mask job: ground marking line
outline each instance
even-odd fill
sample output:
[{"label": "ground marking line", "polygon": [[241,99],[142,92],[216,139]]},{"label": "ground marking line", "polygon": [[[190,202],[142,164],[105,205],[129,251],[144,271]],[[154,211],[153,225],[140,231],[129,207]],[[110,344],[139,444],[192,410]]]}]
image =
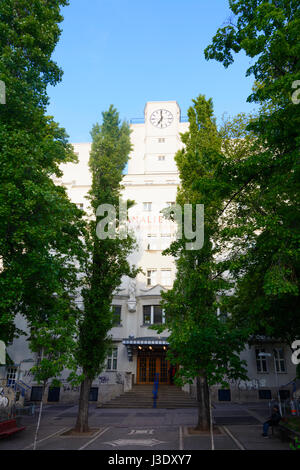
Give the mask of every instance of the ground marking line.
[{"label": "ground marking line", "polygon": [[[60,434],[70,428],[66,427],[62,429],[42,439],[38,441],[37,442],[37,446],[40,443],[44,442],[44,441],[49,439],[59,434]],[[22,450],[26,450],[32,448],[34,444],[33,443],[28,446],[22,449]]]},{"label": "ground marking line", "polygon": [[183,433],[181,425],[179,428],[179,450],[183,450]]},{"label": "ground marking line", "polygon": [[244,446],[239,442],[237,438],[234,437],[227,427],[223,426],[222,427],[227,435],[230,437],[239,448],[241,450],[246,450]]},{"label": "ground marking line", "polygon": [[93,439],[88,442],[78,449],[79,450],[83,450],[92,443],[99,437],[105,433],[106,431],[110,429],[110,427],[105,428],[104,430],[100,431],[95,435]]}]

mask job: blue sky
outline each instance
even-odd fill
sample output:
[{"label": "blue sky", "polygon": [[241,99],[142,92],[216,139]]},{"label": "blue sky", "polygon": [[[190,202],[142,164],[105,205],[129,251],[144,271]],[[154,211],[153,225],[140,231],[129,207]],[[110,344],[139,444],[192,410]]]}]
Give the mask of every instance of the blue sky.
[{"label": "blue sky", "polygon": [[227,0],[70,0],[70,5],[63,9],[62,35],[54,53],[53,58],[64,71],[62,82],[55,87],[49,87],[48,91],[50,100],[48,111],[60,125],[66,128],[72,142],[86,142],[91,140],[90,131],[94,123],[101,122],[101,112],[107,109],[111,103],[119,110],[121,120],[142,117],[146,101],[177,100],[184,117],[192,99],[201,93],[213,99],[215,112],[218,122],[224,112],[232,115],[242,112],[251,112],[255,106],[246,102],[247,97],[251,91],[253,77],[245,78],[245,73],[250,64],[250,59],[242,54],[237,55],[234,64],[227,69],[215,61],[206,61],[203,52],[217,30],[231,16]]}]

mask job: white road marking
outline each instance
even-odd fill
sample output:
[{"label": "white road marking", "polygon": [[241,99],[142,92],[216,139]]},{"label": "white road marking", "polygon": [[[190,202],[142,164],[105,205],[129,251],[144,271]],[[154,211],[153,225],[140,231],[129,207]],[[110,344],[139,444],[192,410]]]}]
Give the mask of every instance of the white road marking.
[{"label": "white road marking", "polygon": [[101,431],[101,429],[94,437],[94,438],[89,441],[77,450],[83,450],[91,444],[99,437],[105,433],[108,429],[111,429],[108,427],[106,428],[105,429]]},{"label": "white road marking", "polygon": [[154,433],[154,429],[148,429],[144,430],[131,430],[131,433],[130,431],[129,435],[138,434],[148,434],[152,435]]},{"label": "white road marking", "polygon": [[[37,445],[51,438],[56,436],[57,435],[62,433],[68,429],[70,428],[66,427],[44,438],[37,441]],[[22,449],[24,450],[31,449],[29,448],[33,447],[33,443],[28,446]]]},{"label": "white road marking", "polygon": [[228,435],[235,443],[239,448],[241,450],[246,450],[244,446],[239,442],[241,441],[238,441],[238,439],[234,437],[227,427],[223,426],[222,427],[224,430]]}]

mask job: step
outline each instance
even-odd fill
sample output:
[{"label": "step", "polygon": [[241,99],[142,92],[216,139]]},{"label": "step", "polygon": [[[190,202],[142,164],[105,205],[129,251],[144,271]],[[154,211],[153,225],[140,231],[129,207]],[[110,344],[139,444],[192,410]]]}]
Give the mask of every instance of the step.
[{"label": "step", "polygon": [[[102,405],[103,408],[153,408],[153,385],[135,385],[131,390],[117,397]],[[156,402],[156,408],[176,408],[197,407],[197,401],[191,397],[181,389],[175,386],[165,385],[161,385],[158,390],[158,396]]]}]

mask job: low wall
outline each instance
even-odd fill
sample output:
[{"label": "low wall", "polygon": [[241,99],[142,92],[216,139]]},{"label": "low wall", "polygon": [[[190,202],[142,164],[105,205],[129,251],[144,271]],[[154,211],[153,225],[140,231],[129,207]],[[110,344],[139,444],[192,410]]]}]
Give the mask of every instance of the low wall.
[{"label": "low wall", "polygon": [[98,406],[103,404],[120,395],[124,392],[124,388],[123,384],[102,384],[104,385],[100,385],[98,393],[98,400],[97,404]]},{"label": "low wall", "polygon": [[[267,402],[271,399],[273,400],[277,400],[278,392],[277,388],[273,387],[268,388],[271,392],[271,398],[259,398],[259,390],[264,390],[263,388],[251,389],[242,389],[238,387],[230,386],[230,401],[239,403],[256,402]],[[220,386],[211,388],[211,400],[214,402],[223,402],[219,398],[219,390],[224,389]],[[196,399],[196,385],[193,383],[190,387],[190,392],[191,397]],[[288,386],[283,389],[290,391],[290,397],[292,397],[292,387]]]}]

